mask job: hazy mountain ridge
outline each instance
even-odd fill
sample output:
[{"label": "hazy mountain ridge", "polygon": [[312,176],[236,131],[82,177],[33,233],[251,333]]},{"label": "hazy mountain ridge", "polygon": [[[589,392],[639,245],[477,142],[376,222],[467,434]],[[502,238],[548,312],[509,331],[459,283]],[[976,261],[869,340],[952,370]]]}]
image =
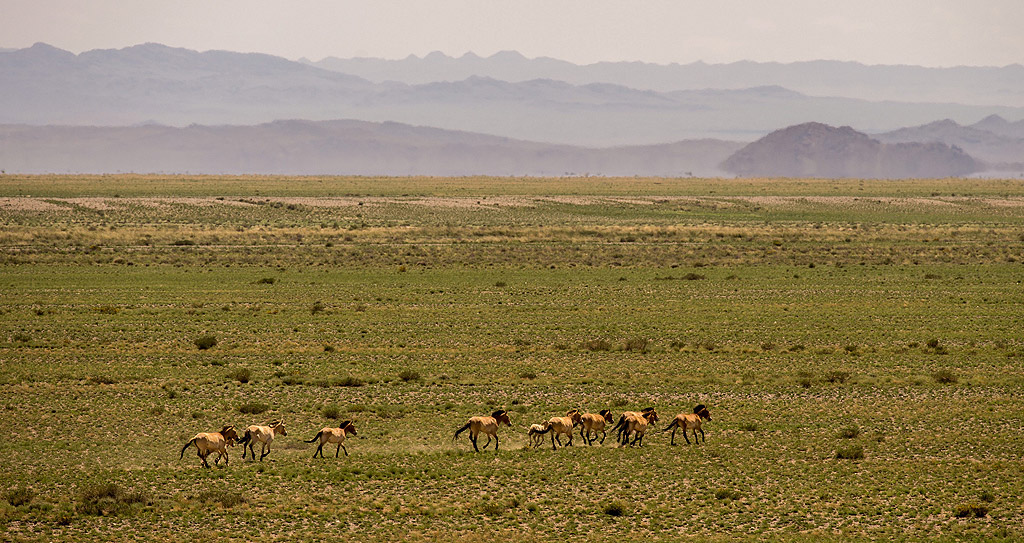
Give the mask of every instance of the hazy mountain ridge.
[{"label": "hazy mountain ridge", "polygon": [[853,98],[877,101],[949,102],[976,105],[1024,106],[1024,66],[1017,64],[1001,67],[963,67],[937,68],[897,65],[866,65],[861,63],[823,60],[791,63],[761,63],[746,61],[723,64],[692,63],[688,64],[659,64],[636,62],[602,62],[584,65],[548,58],[529,59],[514,51],[503,51],[486,58],[470,53],[456,59],[437,52],[422,57],[412,56],[399,60],[330,57],[314,62],[304,59],[307,64],[380,82],[393,81],[410,84],[461,80],[474,75],[515,82],[536,79],[556,79],[578,85],[596,82],[603,82],[663,92],[709,88],[736,89],[764,86],[782,86],[806,95]]},{"label": "hazy mountain ridge", "polygon": [[923,143],[883,143],[848,126],[836,127],[811,122],[778,130],[746,146],[728,158],[723,164],[724,170],[743,176],[819,177],[830,178],[933,178],[965,176],[982,170],[986,167],[958,147],[939,142]]},{"label": "hazy mountain ridge", "polygon": [[182,128],[154,125],[127,127],[95,127],[0,125],[0,169],[13,173],[201,173],[311,175],[321,174],[380,175],[625,175],[682,176],[691,175],[722,175],[718,164],[744,144],[717,140],[699,140],[649,146],[590,148],[547,144],[389,122],[377,123],[358,121],[279,121],[255,126],[191,126]]},{"label": "hazy mountain ridge", "polygon": [[117,50],[96,50],[77,55],[42,44],[0,55],[0,124],[123,126],[151,122],[175,126],[232,124],[249,125],[283,119],[391,121],[502,136],[524,140],[588,146],[641,145],[702,138],[750,141],[780,127],[813,120],[838,125],[854,125],[868,132],[883,132],[949,117],[965,124],[994,114],[1013,119],[1024,118],[1022,107],[880,102],[842,98],[818,98],[773,85],[734,89],[707,89],[658,92],[610,82],[574,84],[554,79],[534,79],[511,83],[479,74],[453,82],[434,82],[417,85],[377,82],[267,55],[216,51],[200,52],[148,44]]}]

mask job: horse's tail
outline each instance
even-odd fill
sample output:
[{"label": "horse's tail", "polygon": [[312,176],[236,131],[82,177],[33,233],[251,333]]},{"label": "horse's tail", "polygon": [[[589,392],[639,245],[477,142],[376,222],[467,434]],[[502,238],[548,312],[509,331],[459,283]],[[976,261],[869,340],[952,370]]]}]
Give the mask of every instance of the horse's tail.
[{"label": "horse's tail", "polygon": [[240,439],[239,439],[237,443],[243,445],[249,442],[252,438],[250,430],[246,429],[244,436]]},{"label": "horse's tail", "polygon": [[626,419],[625,415],[621,415],[618,421],[614,427],[613,426],[612,431],[615,431],[620,429],[624,424]]},{"label": "horse's tail", "polygon": [[312,443],[321,438],[323,432],[322,430],[315,435],[311,440],[305,441],[307,443]]},{"label": "horse's tail", "polygon": [[461,433],[470,428],[471,423],[466,423],[466,424],[457,430],[454,434],[453,441],[455,441]]},{"label": "horse's tail", "polygon": [[662,434],[663,433],[672,429],[673,428],[678,426],[678,419],[673,419],[673,421],[662,430]]},{"label": "horse's tail", "polygon": [[182,459],[185,451],[186,450],[196,442],[196,438],[192,438],[189,442],[188,441],[182,449],[181,452],[179,459]]}]

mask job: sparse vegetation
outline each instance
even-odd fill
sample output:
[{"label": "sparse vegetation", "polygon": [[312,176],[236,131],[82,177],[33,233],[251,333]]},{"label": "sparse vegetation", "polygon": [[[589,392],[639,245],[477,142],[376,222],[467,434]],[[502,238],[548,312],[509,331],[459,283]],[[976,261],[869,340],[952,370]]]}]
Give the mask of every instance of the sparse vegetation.
[{"label": "sparse vegetation", "polygon": [[195,339],[193,343],[200,350],[207,350],[217,345],[218,341],[214,335],[202,335]]},{"label": "sparse vegetation", "polygon": [[[1024,185],[1015,180],[862,180],[434,179],[7,176],[0,176],[4,228],[0,232],[3,295],[0,309],[0,406],[14,426],[0,446],[5,478],[0,523],[12,540],[175,539],[199,526],[221,527],[221,537],[244,537],[232,527],[258,523],[269,539],[314,540],[331,537],[390,540],[506,538],[512,540],[692,539],[697,540],[1015,540],[1024,524],[1024,479],[1019,478],[1021,357]],[[649,431],[642,447],[581,446],[527,450],[526,428],[572,409],[626,411],[652,406],[662,415],[656,429],[701,401],[711,408],[706,444],[668,446],[669,435]],[[265,462],[241,460],[239,447],[209,471],[200,467],[193,448],[179,460],[181,446],[196,433],[277,420],[288,426]],[[513,427],[500,429],[500,452],[470,453],[465,437],[453,443],[451,433],[471,416],[509,409]],[[311,435],[342,420],[356,421],[347,456],[311,462]],[[216,333],[217,345],[200,351],[193,339]],[[705,277],[686,281],[688,269]]]}]

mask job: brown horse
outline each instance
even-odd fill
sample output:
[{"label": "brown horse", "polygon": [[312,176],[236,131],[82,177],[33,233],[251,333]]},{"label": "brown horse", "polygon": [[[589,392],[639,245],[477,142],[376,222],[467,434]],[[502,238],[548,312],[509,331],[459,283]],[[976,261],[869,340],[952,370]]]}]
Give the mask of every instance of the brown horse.
[{"label": "brown horse", "polygon": [[454,442],[462,432],[468,430],[470,431],[470,439],[476,451],[480,451],[477,445],[477,440],[480,433],[484,433],[488,436],[488,440],[484,447],[486,449],[493,436],[495,443],[495,450],[497,451],[499,447],[497,433],[500,424],[504,424],[509,427],[512,425],[508,413],[504,410],[497,410],[489,416],[477,416],[471,417],[467,423],[455,432],[453,439]]},{"label": "brown horse", "polygon": [[[648,411],[644,411],[637,416],[636,414],[631,414],[627,417],[624,425],[625,429],[623,435],[622,445],[626,445],[627,441],[631,446],[642,446],[642,441],[648,426],[652,427],[659,419],[655,410],[653,408]],[[633,440],[629,442],[630,433],[634,434]]]},{"label": "brown horse", "polygon": [[243,444],[243,459],[245,459],[246,447],[255,461],[255,454],[253,448],[254,442],[259,441],[261,444],[261,451],[260,462],[270,453],[270,447],[276,435],[287,436],[283,423],[276,421],[266,426],[252,425],[247,428],[244,435],[238,443]]},{"label": "brown horse", "polygon": [[550,419],[544,425],[545,431],[541,433],[551,432],[551,439],[553,451],[556,449],[555,443],[557,439],[559,445],[562,445],[559,436],[563,434],[568,435],[568,442],[565,446],[572,446],[573,435],[572,431],[580,422],[582,416],[577,408],[567,412],[566,417],[554,417]]},{"label": "brown horse", "polygon": [[239,438],[233,426],[227,424],[219,432],[203,433],[198,434],[188,442],[185,445],[182,449],[179,459],[183,458],[184,453],[188,448],[194,444],[197,449],[197,454],[201,461],[201,465],[207,468],[210,467],[207,461],[207,457],[213,452],[217,452],[218,456],[215,460],[215,464],[218,464],[221,457],[225,458],[225,463],[228,464],[228,455],[226,447],[233,444]]},{"label": "brown horse", "polygon": [[631,417],[640,417],[649,412],[655,409],[651,407],[647,407],[638,412],[632,411],[622,412],[618,421],[612,430],[617,432],[617,439],[620,443],[624,442],[627,425],[626,422]]},{"label": "brown horse", "polygon": [[[614,422],[611,412],[606,409],[602,409],[598,414],[586,413],[581,416],[581,423],[580,434],[586,444],[591,445],[596,438],[599,432],[601,436],[599,444],[603,444],[606,437],[606,423]],[[593,431],[593,437],[590,436]]]},{"label": "brown horse", "polygon": [[[704,404],[699,404],[694,409],[692,414],[679,414],[675,418],[662,432],[672,429],[672,434],[671,445],[674,445],[674,440],[677,429],[682,429],[682,434],[687,443],[690,444],[687,434],[688,430],[693,430],[695,443],[706,442],[706,438],[702,426],[702,419],[710,421],[711,417],[710,413]],[[698,441],[697,431],[700,431],[701,440]]]},{"label": "brown horse", "polygon": [[344,443],[348,434],[357,435],[356,427],[349,421],[344,421],[337,428],[326,427],[310,440],[304,442],[311,443],[319,439],[320,442],[312,458],[316,458],[318,454],[323,459],[322,447],[327,443],[337,444],[336,453],[336,458],[338,457],[340,450],[344,450],[347,457],[348,455],[347,448],[345,448]]}]

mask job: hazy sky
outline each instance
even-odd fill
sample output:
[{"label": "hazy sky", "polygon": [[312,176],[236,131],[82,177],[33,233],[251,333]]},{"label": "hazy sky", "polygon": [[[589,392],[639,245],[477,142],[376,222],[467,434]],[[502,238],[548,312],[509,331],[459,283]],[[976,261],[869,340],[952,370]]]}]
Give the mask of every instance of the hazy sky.
[{"label": "hazy sky", "polygon": [[529,57],[545,56],[583,63],[611,60],[635,60],[660,63],[704,61],[714,63],[748,60],[786,62],[817,59],[853,60],[870,64],[916,64],[930,66],[977,65],[1000,66],[1024,61],[1024,0],[672,0],[668,1],[546,0],[363,0],[359,2],[336,0],[0,0],[0,47],[23,48],[41,41],[76,53],[92,49],[121,48],[150,41],[202,51],[212,49],[268,53],[292,59],[365,56],[396,58],[438,50],[455,57],[471,51],[484,57],[502,50],[517,50]]}]

